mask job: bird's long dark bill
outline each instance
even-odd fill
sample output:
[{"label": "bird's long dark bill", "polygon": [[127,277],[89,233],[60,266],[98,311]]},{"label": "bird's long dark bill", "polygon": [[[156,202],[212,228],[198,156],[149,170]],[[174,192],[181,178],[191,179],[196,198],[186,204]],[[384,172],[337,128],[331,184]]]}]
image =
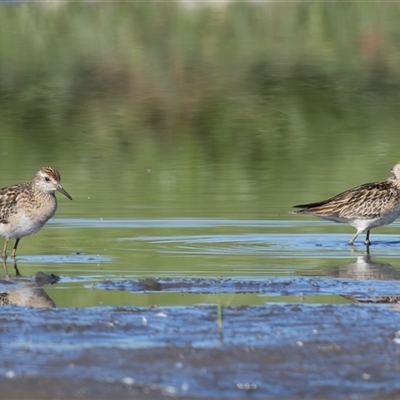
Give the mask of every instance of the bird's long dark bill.
[{"label": "bird's long dark bill", "polygon": [[72,198],[68,193],[62,186],[58,186],[56,190],[63,194],[68,198],[71,200],[72,200]]}]

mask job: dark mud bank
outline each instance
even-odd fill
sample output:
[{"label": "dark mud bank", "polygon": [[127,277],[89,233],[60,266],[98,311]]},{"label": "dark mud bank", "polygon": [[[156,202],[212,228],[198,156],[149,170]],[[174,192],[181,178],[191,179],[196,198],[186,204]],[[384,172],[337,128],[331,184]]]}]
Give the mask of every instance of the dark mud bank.
[{"label": "dark mud bank", "polygon": [[0,308],[0,330],[1,344],[0,379],[3,398],[48,399],[70,399],[187,398],[260,398],[269,399],[318,398],[330,399],[367,398],[398,398],[400,394],[400,315],[398,305],[322,305],[281,304],[258,307],[222,307],[222,320],[218,316],[217,307],[126,308],[38,309],[8,306]]}]

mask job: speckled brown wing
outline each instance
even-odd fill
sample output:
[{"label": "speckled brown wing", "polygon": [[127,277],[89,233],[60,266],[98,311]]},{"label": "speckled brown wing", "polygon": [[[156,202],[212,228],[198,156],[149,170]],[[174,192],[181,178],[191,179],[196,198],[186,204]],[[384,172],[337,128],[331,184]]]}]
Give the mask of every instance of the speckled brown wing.
[{"label": "speckled brown wing", "polygon": [[6,187],[0,188],[0,223],[7,224],[10,216],[17,213],[18,207],[17,208],[18,200],[18,195],[20,195],[22,190],[24,190],[26,186],[29,186],[29,183],[22,183]]},{"label": "speckled brown wing", "polygon": [[392,182],[387,181],[382,182],[368,183],[353,188],[347,191],[341,193],[327,200],[319,202],[294,206],[296,208],[304,208],[304,210],[297,211],[298,214],[327,215],[340,218],[360,218],[371,219],[379,217],[387,212],[400,203],[400,192]]}]

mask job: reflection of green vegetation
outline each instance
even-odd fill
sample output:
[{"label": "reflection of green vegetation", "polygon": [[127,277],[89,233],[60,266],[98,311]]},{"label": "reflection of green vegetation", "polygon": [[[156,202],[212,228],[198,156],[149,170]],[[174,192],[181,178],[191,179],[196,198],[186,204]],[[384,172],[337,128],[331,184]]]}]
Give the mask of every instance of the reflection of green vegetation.
[{"label": "reflection of green vegetation", "polygon": [[312,296],[281,296],[269,297],[266,302],[273,303],[279,302],[288,303],[297,303],[301,302],[301,303],[324,304],[345,304],[352,303],[352,301],[347,299],[342,296],[338,295],[318,295]]},{"label": "reflection of green vegetation", "polygon": [[222,307],[236,306],[259,305],[265,304],[265,298],[256,293],[242,294],[224,294],[220,295],[204,294],[159,292],[153,293],[133,293],[128,291],[114,290],[94,290],[82,288],[81,284],[68,285],[68,290],[61,289],[62,283],[57,286],[52,287],[46,286],[45,290],[55,302],[58,307],[62,307],[66,306],[71,307],[104,306],[117,306],[122,304],[127,306],[150,307],[165,306],[212,305],[216,304],[217,308],[215,314],[215,318],[218,331],[222,333],[222,316],[223,310],[219,313],[218,308]]},{"label": "reflection of green vegetation", "polygon": [[[180,4],[110,3],[97,4],[61,3],[55,7],[24,4],[18,7],[0,7],[0,108],[2,156],[0,166],[9,168],[17,180],[45,161],[57,164],[68,180],[67,189],[82,195],[80,209],[68,204],[66,214],[102,216],[151,213],[156,216],[158,211],[127,210],[128,205],[175,206],[172,215],[229,215],[289,218],[285,211],[292,203],[317,200],[362,182],[369,176],[373,179],[383,178],[399,157],[399,75],[400,49],[398,45],[400,4],[320,2],[283,3],[264,4],[229,4],[222,8],[209,6],[186,8]],[[99,211],[100,200],[113,206]],[[242,203],[251,205],[246,211]]]},{"label": "reflection of green vegetation", "polygon": [[79,137],[89,127],[95,131],[91,136],[103,142],[104,135],[109,136],[122,148],[144,138],[166,140],[188,136],[204,142],[204,148],[212,160],[232,156],[233,144],[241,143],[240,154],[255,162],[269,151],[269,145],[279,138],[287,140],[285,133],[297,138],[315,133],[304,131],[315,117],[326,124],[326,118],[348,119],[355,101],[370,104],[371,96],[385,94],[397,95],[399,82],[397,65],[400,60],[397,38],[400,33],[398,22],[400,5],[321,3],[248,5],[234,4],[227,6],[223,11],[209,7],[187,10],[176,3],[164,5],[132,4],[120,3],[91,6],[79,4],[61,5],[57,8],[24,6],[0,9],[0,24],[3,35],[0,45],[2,88],[2,98],[7,104],[6,113],[18,106],[21,118],[11,120],[24,130],[42,126],[44,137],[56,134],[62,138],[65,133]]}]

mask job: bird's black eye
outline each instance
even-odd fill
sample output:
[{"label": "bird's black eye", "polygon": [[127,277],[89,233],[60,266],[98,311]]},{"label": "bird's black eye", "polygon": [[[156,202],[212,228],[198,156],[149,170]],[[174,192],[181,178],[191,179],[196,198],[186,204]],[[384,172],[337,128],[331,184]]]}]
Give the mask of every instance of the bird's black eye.
[{"label": "bird's black eye", "polygon": [[48,177],[46,177],[44,178],[46,182],[49,182],[50,180],[50,178]]}]

